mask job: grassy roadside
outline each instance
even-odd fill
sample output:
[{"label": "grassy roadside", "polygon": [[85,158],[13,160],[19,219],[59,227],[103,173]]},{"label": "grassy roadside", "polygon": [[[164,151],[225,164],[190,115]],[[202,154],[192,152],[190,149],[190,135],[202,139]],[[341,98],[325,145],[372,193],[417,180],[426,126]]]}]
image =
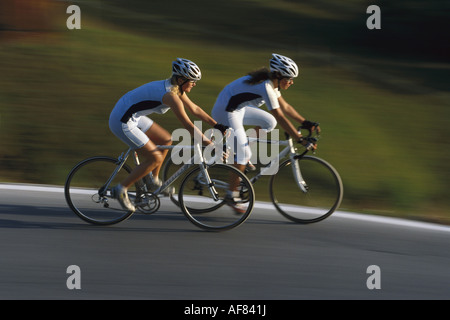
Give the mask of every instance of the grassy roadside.
[{"label": "grassy roadside", "polygon": [[[271,49],[210,40],[206,37],[183,36],[176,39],[133,30],[134,23],[127,28],[110,22],[111,15],[95,17],[94,9],[91,16],[83,17],[83,30],[71,32],[66,31],[20,41],[0,44],[0,83],[0,133],[2,138],[0,180],[5,181],[62,184],[70,168],[78,161],[88,156],[99,154],[116,155],[124,148],[109,131],[107,121],[109,113],[118,98],[124,93],[143,83],[169,76],[171,61],[179,55],[194,60],[201,66],[204,77],[190,96],[209,113],[218,93],[225,84],[248,71],[267,64]],[[344,181],[345,195],[342,207],[351,210],[446,222],[450,220],[446,186],[450,178],[448,142],[446,138],[450,136],[448,121],[450,115],[448,94],[419,82],[397,68],[394,73],[386,73],[392,61],[376,57],[355,60],[340,54],[338,64],[334,55],[320,59],[309,52],[293,48],[283,48],[283,53],[295,59],[301,67],[302,74],[283,96],[308,118],[321,122],[323,133],[317,155],[332,163],[339,171]],[[171,113],[153,118],[170,130],[180,127]],[[416,66],[408,68],[404,63],[402,69],[411,71]],[[266,193],[264,185],[256,194]],[[432,68],[422,68],[432,73]]]}]

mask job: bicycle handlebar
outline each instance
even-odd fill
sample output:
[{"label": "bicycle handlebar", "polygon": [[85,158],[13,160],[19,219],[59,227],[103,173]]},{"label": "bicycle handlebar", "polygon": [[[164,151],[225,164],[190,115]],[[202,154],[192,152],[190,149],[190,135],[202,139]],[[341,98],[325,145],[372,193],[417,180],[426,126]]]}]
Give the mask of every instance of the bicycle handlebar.
[{"label": "bicycle handlebar", "polygon": [[[311,126],[305,126],[301,125],[297,127],[297,131],[299,131],[299,133],[302,129],[306,129],[308,132],[309,134],[304,138],[309,138],[318,140],[319,135],[320,131],[316,130],[319,125],[319,123],[312,123],[315,125]],[[289,139],[289,135],[290,136],[286,131],[285,134],[286,139]],[[316,137],[312,137],[313,133],[316,133]],[[312,127],[315,127],[314,131],[313,129],[312,131]]]}]

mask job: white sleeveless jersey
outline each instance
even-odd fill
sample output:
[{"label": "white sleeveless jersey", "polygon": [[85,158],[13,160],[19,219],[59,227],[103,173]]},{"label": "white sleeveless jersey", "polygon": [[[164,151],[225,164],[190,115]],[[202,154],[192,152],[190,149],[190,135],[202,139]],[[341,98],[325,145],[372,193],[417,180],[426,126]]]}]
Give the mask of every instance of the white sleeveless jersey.
[{"label": "white sleeveless jersey", "polygon": [[213,108],[215,112],[232,112],[247,106],[251,106],[260,107],[264,104],[266,104],[268,110],[276,109],[280,107],[279,104],[278,99],[281,95],[279,90],[275,89],[271,80],[267,80],[253,85],[245,82],[250,79],[250,76],[244,76],[228,84],[220,93]]},{"label": "white sleeveless jersey", "polygon": [[163,104],[162,100],[164,95],[169,92],[172,86],[169,79],[166,80],[154,81],[143,85],[127,93],[123,96],[121,98],[114,108],[113,113],[118,116],[122,123],[127,123],[132,118],[138,118],[141,116],[153,113],[164,114],[171,108],[168,106]]}]

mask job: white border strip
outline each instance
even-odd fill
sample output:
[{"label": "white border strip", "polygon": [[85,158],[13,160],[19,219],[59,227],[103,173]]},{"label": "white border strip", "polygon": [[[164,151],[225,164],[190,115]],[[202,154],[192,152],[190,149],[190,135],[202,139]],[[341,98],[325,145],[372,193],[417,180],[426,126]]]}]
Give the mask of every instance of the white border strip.
[{"label": "white border strip", "polygon": [[[361,221],[379,223],[399,226],[403,227],[418,228],[430,230],[449,232],[450,234],[450,226],[433,223],[417,221],[410,220],[398,218],[356,213],[343,211],[338,210],[331,215],[328,219],[332,219],[337,218],[357,220]],[[256,208],[269,209],[275,209],[272,203],[257,202],[254,207]]]},{"label": "white border strip", "polygon": [[[355,213],[342,211],[337,211],[329,218],[339,218],[386,224],[414,228],[418,228],[437,231],[450,232],[450,226],[447,226],[433,223],[423,222],[397,218]],[[64,187],[57,186],[37,185],[22,184],[0,183],[0,190],[15,190],[28,191],[47,192],[64,193]],[[255,202],[255,208],[275,210],[274,206],[270,203],[266,202]]]}]

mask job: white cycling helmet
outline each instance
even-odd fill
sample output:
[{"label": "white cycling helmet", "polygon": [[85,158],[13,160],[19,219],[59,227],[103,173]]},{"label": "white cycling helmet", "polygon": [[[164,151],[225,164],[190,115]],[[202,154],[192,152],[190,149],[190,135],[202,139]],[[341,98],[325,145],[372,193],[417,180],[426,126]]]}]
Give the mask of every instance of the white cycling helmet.
[{"label": "white cycling helmet", "polygon": [[298,72],[298,67],[294,61],[288,57],[273,53],[272,55],[272,59],[270,61],[270,68],[271,72],[276,71],[280,72],[283,77],[287,77],[294,78],[298,76],[299,70]]},{"label": "white cycling helmet", "polygon": [[193,62],[189,60],[181,58],[177,58],[172,64],[172,75],[174,75],[181,76],[189,80],[193,80],[197,81],[201,79],[201,72],[199,67]]}]

